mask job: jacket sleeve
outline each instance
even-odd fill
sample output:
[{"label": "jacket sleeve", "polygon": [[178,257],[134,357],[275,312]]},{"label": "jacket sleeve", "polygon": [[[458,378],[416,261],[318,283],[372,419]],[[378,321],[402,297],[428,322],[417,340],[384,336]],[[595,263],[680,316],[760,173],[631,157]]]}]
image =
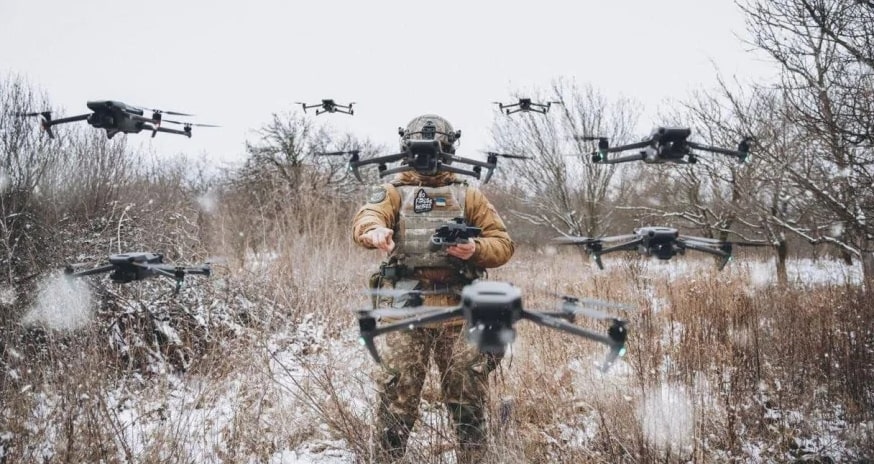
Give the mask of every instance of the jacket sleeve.
[{"label": "jacket sleeve", "polygon": [[504,223],[493,206],[478,188],[469,186],[465,201],[465,211],[468,223],[482,229],[481,236],[474,239],[476,243],[476,249],[470,260],[478,267],[487,268],[498,267],[508,262],[514,252],[515,246],[508,233]]},{"label": "jacket sleeve", "polygon": [[357,244],[366,248],[373,249],[371,245],[363,241],[362,236],[367,232],[378,227],[386,227],[394,230],[397,220],[397,213],[400,208],[400,195],[392,184],[383,184],[378,186],[374,186],[368,198],[368,202],[357,211],[353,219],[352,232],[352,238]]}]

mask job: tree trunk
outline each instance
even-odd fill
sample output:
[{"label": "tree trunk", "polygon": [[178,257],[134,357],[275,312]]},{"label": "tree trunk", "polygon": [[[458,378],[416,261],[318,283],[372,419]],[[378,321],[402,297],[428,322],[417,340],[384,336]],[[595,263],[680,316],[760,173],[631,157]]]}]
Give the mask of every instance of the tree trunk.
[{"label": "tree trunk", "polygon": [[874,288],[874,251],[863,251],[861,256],[862,270],[862,281],[867,292],[871,292]]},{"label": "tree trunk", "polygon": [[788,246],[786,240],[780,240],[776,248],[777,254],[776,268],[777,273],[778,283],[782,288],[788,285],[788,277],[786,264],[788,253]]}]

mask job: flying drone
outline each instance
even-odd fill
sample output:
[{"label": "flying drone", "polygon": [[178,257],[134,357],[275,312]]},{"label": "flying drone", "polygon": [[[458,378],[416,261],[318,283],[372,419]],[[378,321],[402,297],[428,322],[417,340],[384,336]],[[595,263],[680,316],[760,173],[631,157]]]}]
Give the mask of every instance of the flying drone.
[{"label": "flying drone", "polygon": [[310,105],[300,102],[295,102],[301,105],[305,113],[307,109],[311,108],[322,107],[316,110],[316,116],[326,112],[331,113],[339,112],[346,114],[353,115],[354,113],[352,106],[356,103],[351,101],[348,105],[342,105],[338,104],[332,99],[322,99],[320,103]]},{"label": "flying drone", "polygon": [[109,276],[112,281],[118,283],[127,283],[153,277],[162,276],[172,279],[176,282],[176,293],[180,289],[186,275],[193,274],[209,276],[212,272],[209,263],[200,266],[188,267],[163,263],[163,255],[149,252],[131,252],[112,255],[108,257],[109,264],[76,272],[73,266],[65,267],[65,274],[70,277],[75,278],[110,272]]},{"label": "flying drone", "polygon": [[[361,159],[359,150],[316,153],[321,156],[349,156],[348,168],[361,183],[363,181],[358,170],[361,166],[374,164],[378,166],[379,178],[402,172],[414,170],[427,175],[433,175],[439,172],[450,172],[480,179],[483,169],[487,169],[482,184],[488,183],[491,178],[499,158],[518,159],[530,159],[531,157],[522,155],[508,154],[485,151],[487,158],[485,162],[454,155],[454,149],[449,152],[443,151],[440,141],[435,139],[437,134],[444,135],[454,141],[461,137],[460,129],[449,135],[438,131],[433,124],[426,124],[421,132],[409,133],[403,128],[399,128],[398,132],[403,141],[403,151],[399,153],[371,158]],[[460,163],[473,166],[469,169],[453,166],[452,163]],[[387,163],[400,162],[399,166],[392,168],[388,168]],[[408,138],[413,135],[421,135],[422,139],[416,140]]]},{"label": "flying drone", "polygon": [[[444,321],[463,319],[467,325],[466,335],[469,342],[477,346],[480,351],[486,353],[503,353],[508,345],[514,341],[516,336],[515,323],[523,319],[537,324],[555,329],[607,345],[609,349],[600,370],[605,371],[620,357],[624,355],[627,336],[627,321],[593,309],[584,307],[596,305],[625,309],[631,309],[624,305],[566,296],[562,296],[563,301],[560,310],[547,312],[529,311],[523,308],[520,289],[507,282],[479,280],[465,286],[461,293],[461,304],[454,307],[423,307],[421,296],[427,292],[399,291],[410,295],[407,307],[364,310],[358,311],[360,340],[377,363],[382,363],[373,341],[375,337],[400,330],[409,330]],[[606,334],[596,332],[571,323],[576,315],[582,315],[611,323]],[[399,319],[378,328],[377,323],[380,318]]]},{"label": "flying drone", "polygon": [[562,104],[558,101],[552,101],[544,103],[538,103],[534,102],[529,98],[519,98],[517,103],[509,104],[504,104],[500,102],[492,102],[498,105],[500,111],[505,111],[507,115],[508,115],[518,112],[537,112],[542,114],[546,114],[550,108],[552,104]]},{"label": "flying drone", "polygon": [[[694,250],[717,256],[722,258],[717,269],[722,270],[732,258],[733,246],[769,246],[761,242],[737,241],[724,241],[708,238],[682,235],[674,228],[657,226],[636,228],[632,234],[597,238],[593,238],[574,236],[567,236],[554,239],[554,243],[585,246],[587,253],[593,256],[599,269],[604,269],[601,259],[601,255],[608,253],[619,251],[637,250],[641,255],[654,256],[661,260],[669,260],[677,254],[683,255],[687,250]],[[604,246],[611,243],[618,244]]]},{"label": "flying drone", "polygon": [[[24,113],[17,114],[23,117],[41,117],[41,126],[47,133],[50,138],[54,138],[54,134],[51,128],[56,125],[86,120],[93,127],[106,130],[107,138],[111,138],[118,133],[138,133],[144,130],[151,131],[153,137],[159,132],[183,135],[190,138],[192,134],[192,127],[220,127],[215,125],[163,119],[164,114],[176,116],[193,116],[185,113],[155,109],[148,109],[130,105],[118,101],[106,100],[98,100],[85,103],[92,113],[56,119],[52,119],[51,111]],[[162,123],[181,125],[183,129],[177,129],[162,127]]]},{"label": "flying drone", "polygon": [[[652,164],[671,162],[681,164],[693,164],[698,161],[697,156],[692,150],[705,151],[735,157],[740,162],[746,161],[749,155],[750,143],[753,139],[749,137],[742,139],[735,150],[705,145],[686,140],[691,134],[691,128],[657,127],[646,140],[636,143],[613,147],[609,147],[609,138],[594,136],[576,136],[577,140],[593,141],[598,140],[598,149],[589,154],[593,163],[606,164],[615,164],[633,161],[641,161]],[[609,159],[607,154],[622,152],[629,150],[640,150],[637,154],[630,155]],[[584,155],[570,155],[574,156],[586,156]]]}]

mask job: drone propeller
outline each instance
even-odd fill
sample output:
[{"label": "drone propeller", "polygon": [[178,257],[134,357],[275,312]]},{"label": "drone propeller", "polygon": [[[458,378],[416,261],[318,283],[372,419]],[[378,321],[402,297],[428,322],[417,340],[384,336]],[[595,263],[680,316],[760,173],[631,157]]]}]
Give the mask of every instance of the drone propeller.
[{"label": "drone propeller", "polygon": [[444,311],[447,307],[429,306],[411,306],[413,307],[393,308],[363,309],[351,309],[361,317],[380,318],[393,318],[397,319],[406,318],[411,318],[428,315],[436,311]]},{"label": "drone propeller", "polygon": [[165,122],[182,125],[188,127],[222,127],[218,125],[198,123],[180,121],[172,120],[164,120],[164,122]]},{"label": "drone propeller", "polygon": [[533,159],[533,157],[531,156],[511,154],[498,153],[490,151],[480,151],[490,157],[500,157],[512,159]]},{"label": "drone propeller", "polygon": [[422,290],[412,289],[410,290],[386,288],[384,289],[373,289],[365,291],[365,294],[372,296],[383,297],[390,297],[394,298],[409,295],[443,295],[450,294],[459,295],[459,291],[447,290]]},{"label": "drone propeller", "polygon": [[158,115],[156,119],[160,120],[162,114],[177,116],[193,116],[195,115],[181,112],[165,110],[151,108],[140,106],[133,106],[136,108],[141,110],[146,111],[152,112],[153,116],[153,119],[155,119],[155,115]]},{"label": "drone propeller", "polygon": [[51,128],[52,124],[52,120],[51,111],[44,111],[40,112],[21,112],[15,113],[16,116],[23,117],[34,117],[38,116],[41,117],[40,122],[41,128],[47,132],[49,138],[54,138],[54,134]]},{"label": "drone propeller", "polygon": [[564,236],[553,238],[551,242],[562,245],[588,245],[588,244],[616,242],[632,240],[639,237],[637,235],[631,234],[627,234],[625,235],[613,236],[596,238],[577,236]]},{"label": "drone propeller", "polygon": [[702,237],[682,235],[679,235],[678,238],[686,242],[695,242],[705,244],[721,246],[728,244],[744,246],[750,246],[757,247],[770,246],[770,244],[766,242],[742,241],[721,240],[717,239]]},{"label": "drone propeller", "polygon": [[[564,312],[576,315],[582,315],[596,320],[613,321],[624,321],[623,319],[605,312],[580,305],[581,302],[573,302],[565,301],[562,305],[562,309]],[[610,302],[599,302],[606,306]]]},{"label": "drone propeller", "polygon": [[357,150],[349,150],[329,152],[316,152],[315,155],[318,156],[343,156],[350,155],[354,157],[360,155],[360,150],[356,149]]}]

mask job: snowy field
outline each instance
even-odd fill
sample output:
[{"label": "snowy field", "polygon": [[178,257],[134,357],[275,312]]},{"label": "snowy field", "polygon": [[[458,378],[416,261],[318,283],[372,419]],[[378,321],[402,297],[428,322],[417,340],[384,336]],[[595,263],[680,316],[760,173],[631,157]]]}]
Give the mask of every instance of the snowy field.
[{"label": "snowy field", "polygon": [[[224,375],[159,373],[148,378],[132,376],[104,394],[105,409],[113,414],[106,420],[114,426],[113,447],[122,462],[239,462],[281,464],[336,464],[357,462],[354,447],[336,432],[340,426],[366,434],[374,391],[368,373],[374,364],[359,344],[350,313],[348,329],[336,334],[312,318],[278,333],[249,335],[239,359],[249,359]],[[573,397],[585,402],[624,403],[635,415],[641,436],[654,448],[668,448],[681,455],[703,445],[694,441],[695,430],[709,414],[719,414],[713,399],[715,387],[702,378],[689,386],[667,382],[642,394],[632,385],[630,365],[622,361],[609,373],[603,376],[591,368],[601,354],[572,362],[554,372],[555,378],[570,377]],[[43,322],[54,329],[75,330],[91,317],[83,305],[91,302],[80,287],[62,288],[43,288],[37,306],[25,318],[26,323]],[[795,411],[773,410],[774,421],[807,422],[820,435],[795,443],[796,448],[829,449],[832,459],[852,457],[852,450],[844,449],[842,434],[851,426],[829,414],[822,418],[804,417]],[[788,265],[789,282],[802,288],[826,284],[858,285],[861,279],[859,266],[848,267],[837,261],[792,260]],[[412,437],[409,449],[429,453],[436,462],[454,462],[450,444],[428,431],[447,427],[440,402],[424,401],[422,411],[422,423]],[[57,458],[51,441],[61,435],[49,419],[58,403],[57,395],[29,384],[36,401],[27,426],[47,439],[39,454],[49,463]],[[636,271],[649,280],[689,279],[712,267],[713,261],[676,259],[666,262],[641,260]],[[581,414],[569,423],[555,424],[557,432],[550,439],[558,446],[585,448],[597,438],[599,417],[589,413]],[[774,263],[734,261],[723,272],[729,279],[748,279],[754,288],[776,284]],[[512,377],[523,366],[542,362],[525,354],[525,346],[536,342],[522,334],[509,352],[518,367],[506,367],[502,375]],[[744,446],[747,462],[769,462],[758,457],[771,444],[750,442]],[[514,399],[512,380],[499,390],[501,408],[513,408]],[[528,265],[516,260],[496,273],[498,278],[520,271]],[[65,299],[68,311],[60,321],[46,309]],[[0,429],[0,462],[5,454],[4,445],[12,440],[11,432]],[[606,273],[626,265],[621,259],[605,259]],[[761,391],[763,405],[772,391],[763,384]],[[323,417],[336,417],[337,422],[326,424]],[[1,298],[12,298],[0,288]]]}]

